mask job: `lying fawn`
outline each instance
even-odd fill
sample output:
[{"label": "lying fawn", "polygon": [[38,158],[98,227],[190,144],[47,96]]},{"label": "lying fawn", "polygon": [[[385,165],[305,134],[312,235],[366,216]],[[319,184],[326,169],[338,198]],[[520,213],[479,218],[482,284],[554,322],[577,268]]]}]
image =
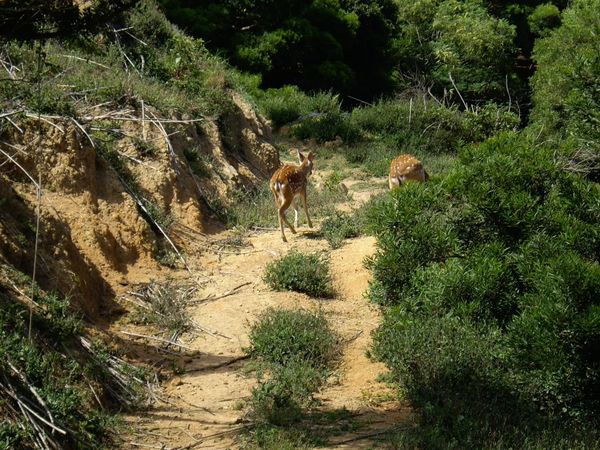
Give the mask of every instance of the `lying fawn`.
[{"label": "lying fawn", "polygon": [[424,182],[428,180],[429,176],[423,167],[422,163],[412,155],[408,154],[402,154],[391,161],[389,176],[389,185],[390,189],[397,187],[409,180]]},{"label": "lying fawn", "polygon": [[[273,193],[278,211],[279,223],[283,241],[288,242],[285,235],[283,223],[285,223],[295,235],[296,232],[295,227],[298,227],[298,207],[295,200],[297,194],[301,198],[306,215],[308,226],[312,228],[312,224],[308,211],[306,197],[307,178],[311,174],[313,166],[314,154],[310,151],[306,157],[298,151],[297,152],[300,165],[284,165],[275,171],[270,181],[270,188]],[[290,224],[286,217],[285,212],[293,204],[295,212],[294,226]]]}]

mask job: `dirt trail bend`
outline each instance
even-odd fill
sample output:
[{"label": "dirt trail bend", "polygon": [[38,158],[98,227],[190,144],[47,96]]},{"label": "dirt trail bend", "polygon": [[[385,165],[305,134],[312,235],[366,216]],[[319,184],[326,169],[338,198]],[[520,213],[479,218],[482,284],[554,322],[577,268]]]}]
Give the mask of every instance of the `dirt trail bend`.
[{"label": "dirt trail bend", "polygon": [[[179,360],[178,374],[165,383],[158,402],[144,415],[126,417],[133,430],[123,448],[238,448],[240,444],[239,431],[245,426],[243,405],[256,381],[253,374],[244,374],[244,347],[249,346],[248,333],[250,324],[268,307],[322,309],[344,341],[342,361],[336,379],[319,395],[322,405],[319,409],[325,412],[344,412],[346,417],[352,417],[351,431],[333,430],[327,440],[337,448],[374,448],[378,443],[364,439],[343,443],[351,439],[392,427],[409,416],[410,411],[395,401],[391,391],[376,378],[386,370],[383,365],[371,361],[364,355],[371,342],[371,331],[380,323],[380,313],[364,296],[370,275],[362,262],[375,251],[375,238],[362,237],[346,241],[342,247],[330,252],[330,262],[336,297],[331,300],[316,300],[299,293],[272,291],[261,281],[265,266],[295,247],[305,252],[330,251],[327,242],[318,238],[305,226],[301,226],[297,235],[288,236],[289,244],[282,243],[279,231],[258,231],[249,237],[249,245],[237,251],[207,252],[192,262],[192,266],[202,268],[201,276],[207,281],[204,290],[198,294],[199,299],[215,295],[215,300],[203,302],[189,308],[192,318],[210,333],[183,337],[183,342],[194,350]],[[233,294],[217,298],[234,290]]]}]

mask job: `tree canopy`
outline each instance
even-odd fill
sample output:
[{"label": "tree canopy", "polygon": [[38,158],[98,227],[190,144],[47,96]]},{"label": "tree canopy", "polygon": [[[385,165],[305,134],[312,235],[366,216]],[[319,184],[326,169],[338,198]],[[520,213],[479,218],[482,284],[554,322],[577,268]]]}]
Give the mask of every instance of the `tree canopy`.
[{"label": "tree canopy", "polygon": [[132,6],[138,0],[94,0],[83,5],[73,0],[1,0],[0,5],[0,37],[13,38],[24,40],[75,35],[86,32],[91,32],[107,22],[110,18]]},{"label": "tree canopy", "polygon": [[264,87],[278,87],[292,83],[306,90],[332,90],[368,97],[387,91],[392,87],[392,75],[395,65],[392,42],[395,35],[396,6],[393,0],[322,0],[277,2],[273,0],[202,0],[197,2],[186,0],[160,0],[167,16],[187,31],[204,39],[209,49],[221,51],[230,61],[241,69],[261,74]]}]

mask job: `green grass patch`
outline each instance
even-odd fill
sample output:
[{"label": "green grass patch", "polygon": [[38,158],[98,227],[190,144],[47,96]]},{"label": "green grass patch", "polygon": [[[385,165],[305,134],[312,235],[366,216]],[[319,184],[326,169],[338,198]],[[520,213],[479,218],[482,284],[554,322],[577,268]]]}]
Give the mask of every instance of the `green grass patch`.
[{"label": "green grass patch", "polygon": [[357,237],[362,233],[363,226],[357,219],[355,214],[344,213],[336,211],[333,215],[326,217],[321,224],[320,233],[334,249],[340,247],[345,239]]}]

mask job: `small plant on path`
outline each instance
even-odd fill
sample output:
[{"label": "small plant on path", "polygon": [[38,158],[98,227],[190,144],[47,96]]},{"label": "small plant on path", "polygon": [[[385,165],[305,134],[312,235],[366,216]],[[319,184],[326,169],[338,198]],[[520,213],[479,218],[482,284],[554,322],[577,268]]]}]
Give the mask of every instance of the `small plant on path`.
[{"label": "small plant on path", "polygon": [[305,254],[296,250],[291,250],[288,254],[277,260],[267,265],[264,277],[264,281],[273,289],[278,291],[289,290],[304,293],[312,297],[330,298],[333,297],[333,289],[331,285],[331,278],[328,263],[324,258],[317,254]]}]

